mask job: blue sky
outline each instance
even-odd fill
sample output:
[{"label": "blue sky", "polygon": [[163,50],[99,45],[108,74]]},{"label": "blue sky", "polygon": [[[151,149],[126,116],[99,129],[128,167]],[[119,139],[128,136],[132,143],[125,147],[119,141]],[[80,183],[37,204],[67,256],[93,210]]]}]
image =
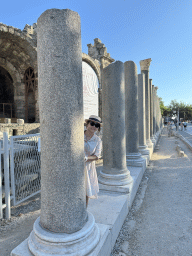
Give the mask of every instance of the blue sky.
[{"label": "blue sky", "polygon": [[82,52],[88,53],[87,44],[94,43],[94,38],[99,38],[105,45],[112,58],[124,62],[130,60],[134,61],[137,65],[138,73],[140,73],[140,68],[139,61],[144,59],[151,58],[152,60],[150,67],[150,78],[153,79],[153,84],[158,87],[158,96],[161,97],[167,106],[171,100],[183,101],[188,104],[192,104],[192,0],[88,0],[39,0],[25,1],[21,0],[13,1],[8,0],[1,2],[0,15],[0,22],[18,28],[23,29],[26,24],[32,25],[45,10],[50,8],[69,9],[78,12],[81,18],[82,46]]}]

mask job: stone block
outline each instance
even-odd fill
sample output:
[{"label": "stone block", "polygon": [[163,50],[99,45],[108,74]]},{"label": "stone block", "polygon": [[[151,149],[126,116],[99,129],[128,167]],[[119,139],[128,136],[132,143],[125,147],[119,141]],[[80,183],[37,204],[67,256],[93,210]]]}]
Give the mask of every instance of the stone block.
[{"label": "stone block", "polygon": [[24,119],[17,119],[17,124],[22,125],[24,124]]}]

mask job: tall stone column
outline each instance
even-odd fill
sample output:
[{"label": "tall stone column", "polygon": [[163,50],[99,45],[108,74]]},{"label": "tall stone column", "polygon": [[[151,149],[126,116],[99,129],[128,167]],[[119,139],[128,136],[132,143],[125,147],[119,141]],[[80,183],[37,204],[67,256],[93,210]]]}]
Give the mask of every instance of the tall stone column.
[{"label": "tall stone column", "polygon": [[133,181],[129,171],[126,164],[126,148],[125,125],[125,96],[124,71],[124,67],[123,62],[117,61],[103,69],[103,87],[102,91],[103,101],[103,170],[100,172],[99,181],[101,184],[100,188],[104,188],[110,190],[119,190],[115,188],[121,187],[124,192],[129,192],[129,189],[124,188]]},{"label": "tall stone column", "polygon": [[[37,23],[38,53],[39,93],[41,135],[41,216],[35,221],[33,230],[28,240],[28,247],[31,254],[40,256],[49,255],[88,255],[98,243],[100,236],[99,230],[95,222],[93,215],[86,211],[86,195],[84,171],[84,129],[83,106],[82,65],[81,36],[80,18],[78,14],[68,9],[63,10],[55,9],[51,9],[44,12],[39,18]],[[25,256],[32,255],[26,253]]]},{"label": "tall stone column", "polygon": [[159,126],[161,132],[162,124],[162,118],[160,106],[160,100],[158,96],[158,98],[159,102],[158,100],[159,105],[158,103],[159,109]]},{"label": "tall stone column", "polygon": [[160,118],[160,114],[159,103],[159,98],[157,95],[157,100],[156,104],[157,110],[157,131],[159,134],[160,130],[160,120],[159,122]]},{"label": "tall stone column", "polygon": [[148,147],[151,148],[153,147],[153,145],[150,138],[150,98],[149,81],[149,67],[151,62],[151,58],[143,60],[140,61],[140,63],[141,73],[145,74],[145,104],[146,122],[146,139]]},{"label": "tall stone column", "polygon": [[138,115],[139,133],[139,152],[143,155],[149,155],[149,153],[150,153],[146,143],[146,130],[145,121],[146,123],[145,116],[145,75],[143,74],[139,74],[138,77]]},{"label": "tall stone column", "polygon": [[126,149],[127,165],[130,166],[143,166],[145,160],[141,157],[141,153],[139,151],[139,136],[138,115],[138,79],[137,68],[136,64],[132,61],[128,61],[124,63],[125,75],[125,114],[126,136]]},{"label": "tall stone column", "polygon": [[149,83],[150,99],[150,138],[153,144],[154,142],[155,144],[155,140],[153,134],[153,100],[152,85],[152,79],[149,79]]},{"label": "tall stone column", "polygon": [[152,86],[153,100],[153,135],[156,136],[156,88],[153,84]]}]

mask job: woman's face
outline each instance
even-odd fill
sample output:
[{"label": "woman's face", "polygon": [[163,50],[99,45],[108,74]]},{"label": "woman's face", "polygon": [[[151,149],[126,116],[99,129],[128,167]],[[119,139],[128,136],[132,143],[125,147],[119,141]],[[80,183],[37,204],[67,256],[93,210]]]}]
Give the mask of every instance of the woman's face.
[{"label": "woman's face", "polygon": [[[98,127],[95,127],[95,125],[93,125],[98,123],[92,121],[90,122],[89,122],[87,126],[87,130],[91,132],[92,133],[96,133],[94,132],[98,131]],[[97,125],[96,124],[96,126],[97,126]]]}]

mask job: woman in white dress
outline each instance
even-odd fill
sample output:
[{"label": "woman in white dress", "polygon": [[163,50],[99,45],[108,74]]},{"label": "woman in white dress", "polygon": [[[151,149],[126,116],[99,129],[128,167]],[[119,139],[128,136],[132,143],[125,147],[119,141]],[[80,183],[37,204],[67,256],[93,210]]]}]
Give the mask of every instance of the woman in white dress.
[{"label": "woman in white dress", "polygon": [[93,115],[92,115],[87,119],[85,120],[86,124],[86,129],[84,133],[84,143],[85,163],[85,167],[86,187],[86,206],[88,206],[88,202],[89,198],[97,198],[97,193],[99,192],[99,188],[97,174],[95,165],[95,161],[99,159],[101,153],[102,145],[101,139],[95,134],[95,132],[100,131],[101,122],[101,118],[97,116]]}]

